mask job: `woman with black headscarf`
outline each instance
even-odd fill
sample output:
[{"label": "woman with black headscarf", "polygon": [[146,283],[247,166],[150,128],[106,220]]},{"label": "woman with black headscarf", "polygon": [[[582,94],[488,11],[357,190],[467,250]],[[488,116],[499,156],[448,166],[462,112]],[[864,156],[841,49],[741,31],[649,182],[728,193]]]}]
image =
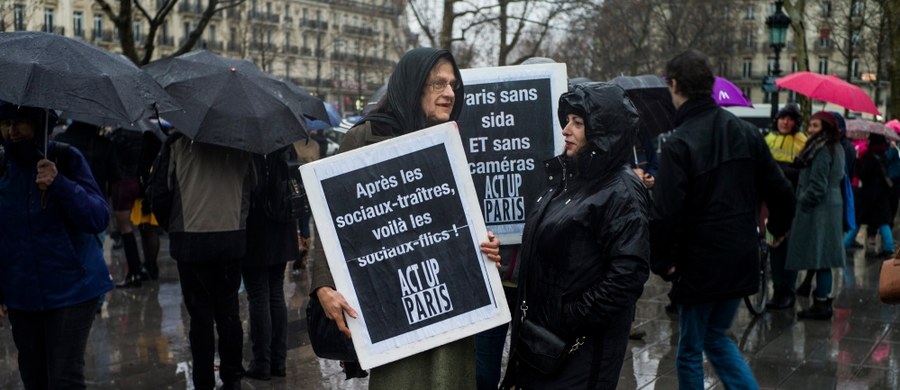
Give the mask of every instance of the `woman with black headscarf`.
[{"label": "woman with black headscarf", "polygon": [[[522,258],[518,294],[522,314],[513,319],[512,350],[505,386],[527,389],[612,389],[616,388],[626,349],[636,301],[640,296],[649,273],[649,195],[642,182],[627,164],[638,132],[638,112],[621,87],[603,83],[578,84],[560,97],[558,114],[565,142],[565,152],[545,163],[548,184],[526,219],[522,242]],[[567,351],[555,360],[557,367],[544,366],[536,356],[542,349],[539,334],[549,334],[564,342]]]},{"label": "woman with black headscarf", "polygon": [[[463,89],[461,75],[452,55],[446,50],[427,48],[417,48],[408,52],[401,58],[389,80],[387,93],[376,109],[348,132],[343,139],[338,153],[344,152],[419,130],[434,125],[457,119],[463,107]],[[470,389],[475,387],[475,350],[473,338],[469,337],[373,369],[369,382],[369,389]],[[357,315],[338,291],[337,292],[321,245],[315,245],[311,287],[311,295],[319,299],[327,316],[336,322],[340,330],[350,336],[343,317],[345,312],[353,318]],[[481,250],[493,261],[499,263],[499,242],[489,231],[489,241],[481,244]]]}]

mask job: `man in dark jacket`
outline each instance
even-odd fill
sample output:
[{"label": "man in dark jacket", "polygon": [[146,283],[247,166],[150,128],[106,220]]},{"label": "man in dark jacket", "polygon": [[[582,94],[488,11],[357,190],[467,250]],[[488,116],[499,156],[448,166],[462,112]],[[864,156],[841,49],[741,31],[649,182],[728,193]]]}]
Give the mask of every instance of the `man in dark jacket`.
[{"label": "man in dark jacket", "polygon": [[677,367],[680,389],[703,388],[703,353],[706,352],[718,375],[727,388],[741,388],[755,385],[755,379],[733,342],[726,336],[742,297],[758,291],[759,241],[762,232],[757,232],[759,204],[764,201],[770,209],[768,229],[776,237],[783,237],[793,217],[794,197],[789,183],[779,168],[758,131],[718,106],[710,96],[714,78],[709,62],[702,53],[690,50],[673,58],[666,66],[666,78],[676,109],[676,128],[663,147],[659,173],[655,190],[655,207],[651,224],[652,271],[674,282],[671,299],[679,305],[680,334]]}]

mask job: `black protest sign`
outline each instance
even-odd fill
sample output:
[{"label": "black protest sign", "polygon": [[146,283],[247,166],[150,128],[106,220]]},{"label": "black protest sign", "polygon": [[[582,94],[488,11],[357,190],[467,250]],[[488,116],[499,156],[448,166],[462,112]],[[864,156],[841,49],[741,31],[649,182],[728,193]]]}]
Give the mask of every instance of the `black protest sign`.
[{"label": "black protest sign", "polygon": [[[555,140],[559,132],[555,109],[561,91],[560,82],[564,83],[564,65],[554,64],[563,68],[561,78],[551,72],[525,79],[510,79],[510,73],[515,73],[514,69],[527,67],[513,67],[464,70],[463,76],[466,86],[465,107],[459,121],[460,131],[474,184],[480,200],[484,219],[488,229],[499,235],[504,243],[517,243],[520,239],[529,205],[534,204],[545,182],[542,166],[543,161],[556,155],[559,146]],[[497,69],[504,69],[504,72],[492,73]],[[559,69],[551,66],[546,69]]]},{"label": "black protest sign", "polygon": [[322,244],[337,288],[360,315],[357,319],[348,318],[357,353],[364,368],[376,366],[465,337],[510,321],[498,274],[480,252],[479,242],[488,239],[456,126],[452,122],[354,150],[304,165],[301,170]]},{"label": "black protest sign", "polygon": [[443,145],[437,145],[323,180],[322,187],[326,198],[350,197],[353,202],[330,202],[329,206],[338,236],[351,238],[340,242],[351,278],[366,318],[367,329],[373,342],[378,342],[465,312],[492,304],[481,277],[482,267],[478,261],[464,261],[478,250],[471,240],[465,212],[460,200],[447,154],[442,153]]}]

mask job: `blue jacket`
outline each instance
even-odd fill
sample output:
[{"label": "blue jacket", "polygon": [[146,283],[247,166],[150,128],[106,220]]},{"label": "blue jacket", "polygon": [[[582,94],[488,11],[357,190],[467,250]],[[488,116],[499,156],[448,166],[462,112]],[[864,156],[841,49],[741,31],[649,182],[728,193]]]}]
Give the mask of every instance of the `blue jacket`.
[{"label": "blue jacket", "polygon": [[0,179],[0,302],[12,309],[27,311],[41,311],[74,305],[94,299],[113,288],[113,283],[103,257],[102,247],[96,235],[108,226],[109,212],[105,198],[94,180],[84,157],[73,147],[58,147],[52,141],[49,150],[49,159],[56,162],[59,173],[43,195],[35,183],[36,162],[24,164],[10,158],[6,159],[6,172]]}]

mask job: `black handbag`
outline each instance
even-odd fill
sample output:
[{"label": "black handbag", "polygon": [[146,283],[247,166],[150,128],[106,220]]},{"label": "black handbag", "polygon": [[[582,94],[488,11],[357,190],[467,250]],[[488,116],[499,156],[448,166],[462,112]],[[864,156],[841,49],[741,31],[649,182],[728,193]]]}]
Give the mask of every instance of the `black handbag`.
[{"label": "black handbag", "polygon": [[307,316],[308,334],[315,355],[321,358],[344,361],[357,361],[358,359],[351,339],[340,331],[334,321],[328,319],[317,297],[314,296],[310,298],[306,311]]},{"label": "black handbag", "polygon": [[545,375],[554,375],[565,365],[568,356],[578,350],[584,342],[584,336],[578,338],[573,342],[567,342],[549,330],[540,325],[526,319],[523,312],[523,319],[519,326],[516,353],[519,360]]}]

